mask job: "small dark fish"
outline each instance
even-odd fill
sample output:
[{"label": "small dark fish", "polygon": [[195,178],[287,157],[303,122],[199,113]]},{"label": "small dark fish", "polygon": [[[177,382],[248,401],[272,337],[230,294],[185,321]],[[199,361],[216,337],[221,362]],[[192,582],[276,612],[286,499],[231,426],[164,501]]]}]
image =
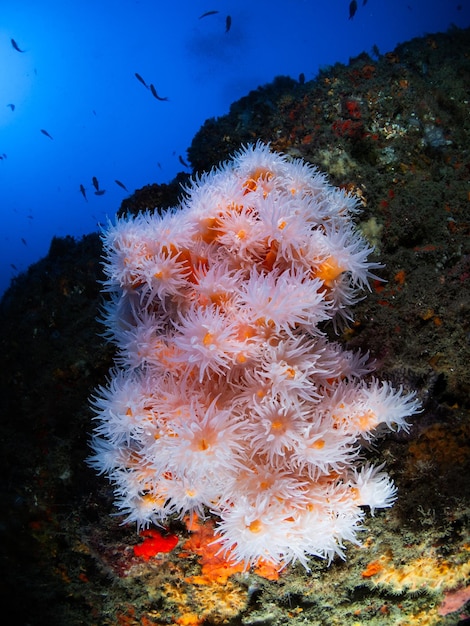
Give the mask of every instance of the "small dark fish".
[{"label": "small dark fish", "polygon": [[232,19],[230,15],[227,15],[225,23],[225,33],[228,33],[230,30],[232,23]]},{"label": "small dark fish", "polygon": [[185,162],[181,155],[179,155],[179,161],[184,167],[189,168],[188,164]]},{"label": "small dark fish", "polygon": [[127,191],[128,191],[125,185],[120,181],[116,179],[115,179],[114,183],[115,182],[118,186]]},{"label": "small dark fish", "polygon": [[5,160],[7,158],[7,154],[3,153],[2,155]]},{"label": "small dark fish", "polygon": [[149,88],[145,81],[142,77],[141,75],[136,72],[135,75],[135,76],[139,82],[143,85],[148,89]]},{"label": "small dark fish", "polygon": [[95,195],[100,196],[104,195],[106,192],[106,190],[100,189],[96,191],[95,190]]},{"label": "small dark fish", "polygon": [[199,16],[199,19],[201,19],[208,16],[214,15],[220,12],[217,10],[210,10],[212,11],[208,11]]},{"label": "small dark fish", "polygon": [[159,169],[162,169],[161,163],[159,162],[157,162],[157,165]]},{"label": "small dark fish", "polygon": [[18,45],[14,39],[11,39],[11,44],[15,50],[21,53],[24,53],[25,51],[26,50],[21,50]]},{"label": "small dark fish", "polygon": [[367,0],[363,0],[362,5],[362,6],[366,6],[367,2]]},{"label": "small dark fish", "polygon": [[350,3],[349,8],[349,19],[351,20],[354,16],[356,13],[358,7],[357,6],[357,2],[356,0],[352,0]]},{"label": "small dark fish", "polygon": [[98,180],[94,175],[92,178],[92,183],[96,190],[97,191],[99,191],[99,184]]},{"label": "small dark fish", "polygon": [[17,271],[18,269],[16,265],[11,263],[10,265],[13,270]]},{"label": "small dark fish", "polygon": [[21,238],[22,243],[26,246],[27,246],[27,241],[23,238]]},{"label": "small dark fish", "polygon": [[299,74],[299,76],[298,80],[301,85],[304,85],[305,83],[305,75],[303,72]]},{"label": "small dark fish", "polygon": [[3,158],[3,155],[0,155],[0,160],[3,160],[4,156]]},{"label": "small dark fish", "polygon": [[151,84],[150,87],[152,94],[157,100],[162,101],[168,101],[168,97],[160,97],[157,92],[153,84]]},{"label": "small dark fish", "polygon": [[53,137],[49,134],[47,130],[41,129],[40,132],[44,135],[52,140],[53,140]]},{"label": "small dark fish", "polygon": [[82,183],[79,188],[81,193],[86,201],[87,201],[86,190]]},{"label": "small dark fish", "polygon": [[10,104],[5,105],[11,109],[11,111],[13,111],[15,110],[15,104],[10,103]]}]

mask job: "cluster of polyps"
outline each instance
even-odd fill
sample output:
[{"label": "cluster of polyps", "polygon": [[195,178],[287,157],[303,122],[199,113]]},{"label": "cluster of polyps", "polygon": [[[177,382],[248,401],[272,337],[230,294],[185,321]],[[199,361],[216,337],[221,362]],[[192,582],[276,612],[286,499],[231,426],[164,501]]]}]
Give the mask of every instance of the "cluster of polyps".
[{"label": "cluster of polyps", "polygon": [[345,323],[377,265],[367,260],[371,251],[352,224],[352,216],[357,210],[355,199],[328,184],[321,172],[299,160],[291,161],[260,143],[240,150],[233,159],[193,182],[181,207],[162,214],[145,212],[134,219],[120,219],[104,233],[106,289],[110,294],[105,314],[108,338],[117,345],[116,365],[105,388],[99,388],[93,401],[97,421],[90,464],[107,475],[115,487],[116,503],[127,521],[140,525],[161,524],[171,515],[212,514],[218,517],[218,541],[231,558],[251,566],[261,557],[282,566],[297,559],[307,568],[309,554],[332,559],[335,554],[343,555],[343,540],[355,541],[364,516],[363,507],[378,508],[392,505],[397,489],[382,468],[359,463],[360,444],[384,428],[407,428],[406,417],[419,408],[414,396],[371,377],[366,355],[355,354],[328,340],[319,325]]}]

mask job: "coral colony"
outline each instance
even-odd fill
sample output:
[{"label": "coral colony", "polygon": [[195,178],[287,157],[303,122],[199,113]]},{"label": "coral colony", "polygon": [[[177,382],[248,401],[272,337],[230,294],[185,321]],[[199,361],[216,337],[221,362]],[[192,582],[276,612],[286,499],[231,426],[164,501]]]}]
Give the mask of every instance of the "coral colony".
[{"label": "coral colony", "polygon": [[364,505],[373,510],[393,505],[397,489],[383,469],[360,461],[361,446],[385,429],[408,429],[406,418],[419,408],[414,395],[373,378],[367,356],[354,353],[327,339],[322,327],[329,320],[336,330],[350,319],[350,307],[359,300],[377,264],[367,260],[371,250],[351,222],[357,210],[356,200],[333,186],[313,166],[271,151],[260,142],[240,150],[233,159],[192,182],[181,207],[161,214],[146,212],[133,219],[120,219],[104,233],[106,290],[111,295],[105,309],[106,336],[119,348],[107,387],[100,388],[92,401],[97,420],[89,463],[109,478],[115,489],[116,503],[128,523],[161,525],[171,516],[214,515],[218,518],[216,540],[231,559],[251,567],[261,558],[282,566],[298,560],[308,569],[308,556],[345,558],[343,540],[358,543],[356,535],[365,516]]}]

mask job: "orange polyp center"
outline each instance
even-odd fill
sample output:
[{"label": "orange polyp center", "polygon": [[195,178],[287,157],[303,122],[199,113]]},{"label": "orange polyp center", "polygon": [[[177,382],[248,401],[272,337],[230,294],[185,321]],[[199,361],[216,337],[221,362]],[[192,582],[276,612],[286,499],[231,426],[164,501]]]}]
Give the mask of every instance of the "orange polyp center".
[{"label": "orange polyp center", "polygon": [[358,417],[357,422],[360,429],[364,431],[369,430],[374,427],[377,423],[377,419],[375,413],[370,410]]},{"label": "orange polyp center", "polygon": [[317,440],[311,444],[311,448],[320,450],[320,449],[324,448],[325,444],[325,442],[323,439],[319,439]]},{"label": "orange polyp center", "polygon": [[356,501],[361,499],[360,493],[359,489],[355,487],[351,487],[349,491],[350,494],[352,499],[356,500]]},{"label": "orange polyp center", "polygon": [[266,168],[260,167],[255,170],[250,178],[247,179],[243,185],[245,189],[244,193],[246,194],[257,190],[258,186],[258,182],[260,178],[265,178],[263,179],[268,180],[272,178],[272,173]]},{"label": "orange polyp center", "polygon": [[206,439],[205,440],[204,438],[199,441],[198,447],[200,451],[204,451],[208,450],[210,446]]},{"label": "orange polyp center", "polygon": [[237,338],[239,341],[243,341],[251,338],[257,335],[256,330],[252,325],[242,323],[238,326],[237,333]]},{"label": "orange polyp center", "polygon": [[207,332],[204,337],[202,341],[202,342],[204,346],[208,346],[214,343],[213,340],[214,339],[213,335],[209,332]]},{"label": "orange polyp center", "polygon": [[149,493],[146,494],[142,496],[142,501],[147,505],[152,506],[161,506],[164,504],[165,498]]},{"label": "orange polyp center", "polygon": [[313,272],[314,276],[321,279],[327,286],[331,286],[331,285],[346,269],[341,265],[338,262],[334,257],[328,257],[325,261],[318,266]]},{"label": "orange polyp center", "polygon": [[260,519],[255,519],[257,520],[253,520],[248,526],[248,528],[251,532],[255,533],[260,533],[263,529],[263,524]]}]

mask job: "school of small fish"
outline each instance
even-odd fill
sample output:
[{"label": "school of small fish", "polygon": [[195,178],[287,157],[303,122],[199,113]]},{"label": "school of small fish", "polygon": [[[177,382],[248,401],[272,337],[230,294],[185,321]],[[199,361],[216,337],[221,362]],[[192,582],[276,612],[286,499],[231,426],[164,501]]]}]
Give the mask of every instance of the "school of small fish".
[{"label": "school of small fish", "polygon": [[[168,102],[170,97],[160,95],[153,83],[148,83],[139,72],[135,72],[134,75],[138,82],[148,90],[157,101],[164,102]],[[101,188],[97,177],[93,176],[91,180],[95,196],[102,196],[106,193],[105,189]],[[356,0],[352,0],[349,4],[349,19],[351,20],[357,12],[358,4]],[[27,49],[21,47],[13,37],[10,41],[12,48],[17,52],[22,54],[27,53]],[[220,10],[207,10],[197,17],[199,20],[218,15]],[[225,29],[225,34],[230,33],[232,26],[232,15],[226,15],[224,23]],[[79,183],[79,191],[87,203],[88,201],[87,190],[83,183]],[[47,129],[41,128],[40,133],[49,139],[54,140],[53,136]],[[124,183],[118,179],[114,179],[114,183],[128,193],[128,189]],[[177,158],[183,167],[190,169],[190,167],[180,154]],[[8,103],[6,106],[14,113],[16,107],[15,103]],[[304,84],[305,80],[305,75],[301,73],[298,79],[300,84]],[[3,152],[0,156],[0,161],[7,159],[7,155]],[[362,0],[362,6],[367,5],[367,0]],[[22,238],[23,245],[27,245],[26,239]],[[12,268],[16,269],[15,265],[11,264]],[[161,168],[160,162],[156,164]],[[96,115],[95,111],[92,112]]]}]

